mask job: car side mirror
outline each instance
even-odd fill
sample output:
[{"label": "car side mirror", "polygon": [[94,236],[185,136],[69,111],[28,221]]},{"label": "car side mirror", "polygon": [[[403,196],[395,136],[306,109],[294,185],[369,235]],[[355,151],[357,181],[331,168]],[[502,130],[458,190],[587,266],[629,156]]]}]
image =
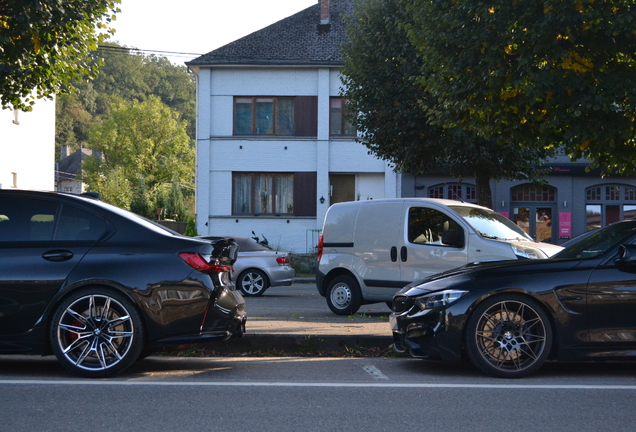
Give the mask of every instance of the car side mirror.
[{"label": "car side mirror", "polygon": [[632,273],[632,272],[636,272],[636,245],[628,245],[622,244],[619,249],[618,258],[614,262],[619,270]]},{"label": "car side mirror", "polygon": [[443,231],[442,236],[442,244],[453,247],[462,248],[464,247],[464,231],[460,229],[455,231]]}]

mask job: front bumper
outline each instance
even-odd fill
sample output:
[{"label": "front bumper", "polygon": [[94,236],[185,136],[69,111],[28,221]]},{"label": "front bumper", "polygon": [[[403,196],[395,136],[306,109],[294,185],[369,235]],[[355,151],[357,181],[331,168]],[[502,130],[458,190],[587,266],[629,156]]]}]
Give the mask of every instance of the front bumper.
[{"label": "front bumper", "polygon": [[392,312],[390,319],[394,344],[394,350],[398,352],[408,352],[412,357],[432,360],[461,361],[462,351],[461,335],[453,332],[448,332],[448,318],[446,312],[442,311],[431,311],[426,314],[416,314],[410,315],[406,313],[398,315]]}]

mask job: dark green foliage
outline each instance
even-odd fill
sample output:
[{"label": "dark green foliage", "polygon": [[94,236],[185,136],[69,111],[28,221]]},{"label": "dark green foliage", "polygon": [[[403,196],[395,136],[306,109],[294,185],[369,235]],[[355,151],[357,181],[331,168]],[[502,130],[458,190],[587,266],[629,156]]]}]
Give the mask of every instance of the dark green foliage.
[{"label": "dark green foliage", "polygon": [[185,236],[194,237],[199,235],[196,226],[194,218],[190,217],[192,218],[188,218],[186,229],[184,234]]},{"label": "dark green foliage", "polygon": [[586,157],[606,172],[635,173],[636,162],[636,0],[492,0],[486,3],[479,0],[400,0],[412,18],[407,27],[409,38],[421,54],[423,66],[417,80],[433,97],[435,102],[429,105],[432,122],[444,127],[460,127],[487,139],[494,139],[501,143],[519,143],[525,147],[552,150],[557,147],[574,158]]},{"label": "dark green foliage", "polygon": [[363,137],[362,141],[374,155],[395,164],[397,171],[416,173],[435,171],[446,172],[459,179],[475,175],[479,203],[491,208],[492,202],[489,183],[491,179],[535,179],[539,174],[535,166],[547,154],[541,149],[524,149],[513,143],[496,143],[494,138],[485,139],[472,132],[467,132],[458,127],[445,128],[432,123],[429,110],[439,102],[427,91],[420,78],[427,70],[417,48],[410,42],[405,29],[411,26],[411,17],[398,0],[357,1],[353,19],[348,22],[348,44],[344,46],[343,95],[351,102],[351,112],[360,113],[354,120]]}]

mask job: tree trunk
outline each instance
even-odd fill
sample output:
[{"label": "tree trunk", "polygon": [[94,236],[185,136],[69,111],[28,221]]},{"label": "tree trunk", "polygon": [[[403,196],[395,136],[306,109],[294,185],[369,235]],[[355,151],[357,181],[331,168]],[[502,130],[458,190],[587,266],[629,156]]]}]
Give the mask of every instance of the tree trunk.
[{"label": "tree trunk", "polygon": [[488,172],[479,170],[475,172],[476,185],[477,199],[478,206],[479,205],[493,209],[493,203],[492,194],[490,186],[490,176]]}]

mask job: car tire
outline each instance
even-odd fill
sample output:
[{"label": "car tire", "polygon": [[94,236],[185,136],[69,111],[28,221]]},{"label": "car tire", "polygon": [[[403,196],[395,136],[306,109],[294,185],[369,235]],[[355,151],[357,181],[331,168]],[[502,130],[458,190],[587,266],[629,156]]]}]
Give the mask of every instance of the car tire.
[{"label": "car tire", "polygon": [[351,315],[356,313],[362,304],[362,294],[358,283],[352,276],[342,275],[333,279],[329,284],[326,291],[326,297],[327,303],[332,312],[337,315]]},{"label": "car tire", "polygon": [[516,294],[508,294],[493,297],[482,302],[471,315],[467,323],[465,335],[465,342],[468,358],[481,371],[491,376],[503,378],[518,378],[531,374],[541,367],[549,355],[552,344],[552,332],[549,317],[540,305],[531,298]]},{"label": "car tire", "polygon": [[127,298],[117,292],[100,288],[92,288],[79,291],[65,298],[58,306],[53,315],[50,328],[50,343],[55,355],[65,368],[81,376],[93,378],[104,378],[121,372],[134,363],[142,353],[144,346],[144,332],[142,319],[135,307]]},{"label": "car tire", "polygon": [[269,282],[267,276],[262,271],[255,269],[249,269],[242,272],[239,276],[237,281],[239,286],[239,288],[244,295],[250,297],[261,296],[269,287]]}]

